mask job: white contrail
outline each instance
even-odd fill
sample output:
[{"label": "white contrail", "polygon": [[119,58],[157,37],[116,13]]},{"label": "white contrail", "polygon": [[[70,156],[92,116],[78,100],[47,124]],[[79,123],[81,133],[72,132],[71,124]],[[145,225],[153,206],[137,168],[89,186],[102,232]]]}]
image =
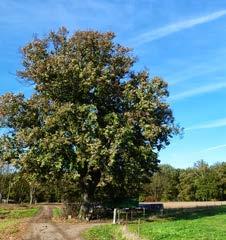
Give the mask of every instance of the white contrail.
[{"label": "white contrail", "polygon": [[207,148],[201,151],[200,153],[202,153],[216,150],[224,148],[226,148],[226,144],[221,144],[223,145],[218,145],[213,147]]},{"label": "white contrail", "polygon": [[222,82],[222,83],[208,85],[196,88],[189,90],[173,95],[169,98],[171,102],[172,101],[175,101],[180,100],[191,97],[202,94],[216,91],[221,89],[226,88],[226,82]]},{"label": "white contrail", "polygon": [[226,118],[221,118],[223,119],[218,119],[210,122],[198,125],[190,126],[192,127],[185,128],[186,131],[190,130],[203,129],[208,129],[212,128],[225,127],[226,125]]},{"label": "white contrail", "polygon": [[149,31],[146,32],[130,40],[135,45],[139,45],[145,43],[150,42],[154,40],[159,39],[176,32],[186,29],[191,28],[194,26],[206,23],[214,20],[226,15],[226,10],[222,10],[220,11],[214,12],[208,15],[203,16],[196,18],[194,18],[178,22],[169,24],[165,26]]}]

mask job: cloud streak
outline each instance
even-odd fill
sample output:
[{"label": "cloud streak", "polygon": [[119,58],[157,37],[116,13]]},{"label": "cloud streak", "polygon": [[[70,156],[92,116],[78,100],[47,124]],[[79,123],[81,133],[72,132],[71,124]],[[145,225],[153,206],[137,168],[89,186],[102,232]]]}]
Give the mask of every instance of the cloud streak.
[{"label": "cloud streak", "polygon": [[189,19],[184,21],[180,21],[175,23],[172,23],[162,27],[149,31],[146,32],[136,37],[131,40],[132,43],[137,46],[146,43],[165,37],[173,33],[181,31],[185,29],[191,28],[197,25],[203,24],[214,20],[224,16],[226,15],[226,10],[222,10],[220,11],[214,12],[208,15],[203,16],[196,18]]},{"label": "cloud streak", "polygon": [[197,125],[192,126],[187,128],[185,128],[185,131],[193,130],[204,129],[209,129],[214,128],[225,127],[226,125],[226,118],[221,118],[223,119],[218,119],[210,122]]},{"label": "cloud streak", "polygon": [[192,97],[198,95],[212,92],[220,90],[226,88],[226,82],[222,82],[222,83],[208,85],[200,87],[185,91],[184,92],[173,95],[169,98],[171,102],[172,101],[176,101],[181,100]]},{"label": "cloud streak", "polygon": [[201,151],[200,153],[203,153],[217,150],[224,148],[226,148],[226,144],[221,144],[223,145],[218,145],[213,147],[207,148]]}]

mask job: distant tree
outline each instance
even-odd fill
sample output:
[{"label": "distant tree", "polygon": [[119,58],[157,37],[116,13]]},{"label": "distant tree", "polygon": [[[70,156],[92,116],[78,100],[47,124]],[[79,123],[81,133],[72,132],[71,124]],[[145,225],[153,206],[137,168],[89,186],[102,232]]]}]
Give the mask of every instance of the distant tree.
[{"label": "distant tree", "polygon": [[196,162],[194,166],[195,177],[196,193],[195,193],[197,201],[198,200],[207,201],[207,200],[216,199],[217,195],[217,181],[216,177],[210,169],[208,164],[202,160],[201,160],[197,162]]},{"label": "distant tree", "polygon": [[80,211],[80,218],[85,219],[88,213],[91,203],[94,199],[96,189],[110,184],[118,189],[121,185],[125,191],[136,194],[140,191],[143,183],[148,181],[157,168],[159,161],[157,152],[169,143],[170,138],[179,131],[174,122],[172,112],[166,100],[168,94],[167,85],[164,81],[157,77],[150,79],[148,72],[144,71],[136,73],[132,68],[135,60],[129,49],[113,42],[114,34],[110,32],[104,33],[93,31],[78,31],[69,37],[66,29],[62,28],[57,32],[52,32],[44,39],[35,39],[22,49],[24,70],[18,72],[19,76],[25,80],[33,83],[36,93],[28,99],[21,95],[6,94],[0,98],[1,111],[0,116],[0,127],[10,128],[10,133],[5,137],[9,143],[10,152],[3,154],[18,163],[23,172],[38,174],[43,179],[59,179],[69,174],[74,183],[75,187],[79,189],[82,203]]},{"label": "distant tree", "polygon": [[162,176],[166,176],[165,179],[164,190],[161,199],[167,201],[173,201],[177,200],[178,194],[179,175],[180,171],[177,169],[176,169],[169,165],[163,165],[161,168],[160,174],[164,175]]},{"label": "distant tree", "polygon": [[18,172],[15,172],[12,174],[13,182],[10,194],[10,199],[17,203],[26,202],[26,203],[29,202],[29,185],[28,183],[22,174]]},{"label": "distant tree", "polygon": [[195,196],[196,194],[196,199],[205,201],[208,200],[209,191],[208,186],[209,168],[208,164],[202,160],[200,161],[199,161],[194,164],[195,182],[196,187],[196,191]]},{"label": "distant tree", "polygon": [[196,194],[196,186],[194,180],[195,182],[195,173],[193,168],[187,168],[189,169],[182,170],[179,177],[179,192],[178,199],[182,201],[195,201],[196,199],[195,192]]},{"label": "distant tree", "polygon": [[219,169],[215,167],[210,167],[205,161],[201,160],[195,163],[193,168],[185,169],[187,170],[182,171],[180,175],[180,182],[179,199],[184,200],[191,201],[195,200],[204,201],[216,199],[220,199],[220,195],[222,196],[220,192],[222,192],[224,187],[221,188],[222,184],[220,180],[219,173],[220,175]]},{"label": "distant tree", "polygon": [[[13,166],[4,160],[1,155],[0,155],[0,191],[1,197],[0,202],[4,199],[8,204],[9,199],[11,195],[12,189],[13,186],[15,181],[14,182]],[[0,154],[1,154],[1,149],[3,146],[1,140],[0,142]]]},{"label": "distant tree", "polygon": [[215,181],[214,181],[215,186],[214,186],[217,190],[217,194],[216,198],[219,200],[226,200],[226,163],[224,162],[222,163],[217,163],[211,166],[210,168],[212,176],[213,177]]},{"label": "distant tree", "polygon": [[178,195],[179,175],[179,170],[172,167],[173,166],[167,165],[161,165],[159,171],[154,174],[151,178],[151,180],[149,184],[145,185],[145,188],[146,196],[154,201],[168,201],[177,200]]},{"label": "distant tree", "polygon": [[39,186],[40,186],[40,182],[38,182],[37,174],[33,173],[34,174],[30,173],[24,173],[23,176],[26,180],[27,184],[28,182],[29,190],[29,204],[33,204],[34,203],[34,199],[35,193]]}]

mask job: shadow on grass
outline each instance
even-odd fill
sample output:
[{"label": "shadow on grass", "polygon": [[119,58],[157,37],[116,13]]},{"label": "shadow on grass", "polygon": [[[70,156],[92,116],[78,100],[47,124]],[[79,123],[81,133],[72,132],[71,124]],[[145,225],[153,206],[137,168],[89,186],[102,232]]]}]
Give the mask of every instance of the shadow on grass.
[{"label": "shadow on grass", "polygon": [[213,206],[209,207],[197,207],[193,208],[173,209],[168,209],[164,210],[164,212],[163,216],[152,217],[151,214],[148,219],[144,220],[147,222],[151,222],[162,219],[169,220],[175,220],[173,221],[180,220],[192,220],[210,216],[214,216],[219,215],[226,214],[226,206]]}]

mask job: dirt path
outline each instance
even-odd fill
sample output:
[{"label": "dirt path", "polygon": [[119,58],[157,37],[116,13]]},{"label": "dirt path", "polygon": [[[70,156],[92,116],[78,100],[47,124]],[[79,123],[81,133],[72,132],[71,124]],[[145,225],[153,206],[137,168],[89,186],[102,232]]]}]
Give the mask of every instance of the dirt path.
[{"label": "dirt path", "polygon": [[97,224],[93,224],[81,223],[76,224],[58,223],[54,223],[51,221],[52,213],[52,207],[50,206],[43,206],[42,210],[41,211],[37,216],[33,218],[28,227],[27,233],[26,234],[23,239],[24,240],[73,240],[83,240],[80,236],[81,232]]}]

